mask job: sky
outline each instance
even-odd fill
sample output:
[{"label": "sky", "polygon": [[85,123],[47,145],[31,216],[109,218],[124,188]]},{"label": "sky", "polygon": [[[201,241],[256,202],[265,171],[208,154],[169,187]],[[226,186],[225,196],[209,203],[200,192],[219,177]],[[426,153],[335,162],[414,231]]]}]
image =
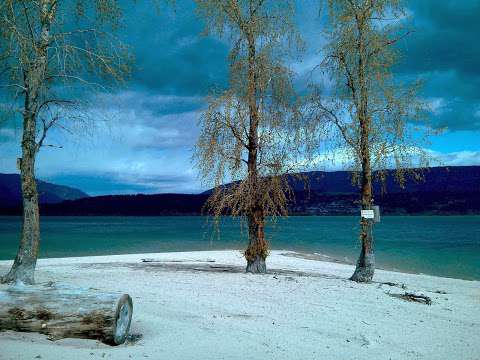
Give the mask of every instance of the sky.
[{"label": "sky", "polygon": [[[209,186],[200,182],[192,158],[192,151],[199,132],[197,124],[205,105],[205,98],[211,90],[224,88],[228,80],[227,56],[228,44],[224,40],[203,34],[204,24],[195,15],[193,0],[176,0],[174,9],[161,4],[159,12],[151,6],[151,1],[125,2],[125,23],[118,35],[131,49],[135,57],[135,68],[127,84],[113,93],[95,97],[91,104],[93,113],[98,114],[97,121],[86,129],[80,126],[71,134],[56,130],[49,135],[48,143],[60,146],[41,149],[37,163],[37,177],[43,180],[79,188],[91,195],[135,193],[164,193],[169,192],[196,193]],[[424,85],[419,96],[431,106],[430,121],[434,128],[443,130],[441,134],[431,138],[426,150],[445,165],[480,165],[480,46],[476,46],[480,32],[480,0],[409,0],[406,4],[415,32],[399,44],[402,56],[394,74],[400,79],[421,79]],[[296,86],[304,88],[313,68],[323,59],[321,49],[324,39],[318,0],[297,0],[297,23],[305,44],[304,56],[290,59],[288,64],[296,73]],[[16,159],[20,153],[21,126],[9,124],[0,127],[0,173],[16,173]],[[336,170],[342,168],[340,164],[323,165],[321,170]]]}]

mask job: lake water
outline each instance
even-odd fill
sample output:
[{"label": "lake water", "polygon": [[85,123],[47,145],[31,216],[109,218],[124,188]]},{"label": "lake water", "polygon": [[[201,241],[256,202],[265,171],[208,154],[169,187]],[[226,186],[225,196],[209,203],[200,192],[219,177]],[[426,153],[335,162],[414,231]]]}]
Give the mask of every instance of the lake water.
[{"label": "lake water", "polygon": [[[218,235],[205,217],[43,217],[41,225],[42,230],[41,257],[56,257],[153,252],[228,249],[243,249],[247,241],[245,231],[241,230],[238,220],[223,218]],[[377,266],[388,269],[450,277],[480,280],[480,216],[384,216],[381,223],[375,226],[375,245]],[[275,227],[269,226],[267,230],[268,239],[273,249],[284,249],[312,253],[320,253],[351,262],[356,260],[360,248],[358,238],[359,218],[349,216],[310,216],[279,219]],[[0,217],[0,260],[11,259],[15,256],[20,235],[21,217]]]}]

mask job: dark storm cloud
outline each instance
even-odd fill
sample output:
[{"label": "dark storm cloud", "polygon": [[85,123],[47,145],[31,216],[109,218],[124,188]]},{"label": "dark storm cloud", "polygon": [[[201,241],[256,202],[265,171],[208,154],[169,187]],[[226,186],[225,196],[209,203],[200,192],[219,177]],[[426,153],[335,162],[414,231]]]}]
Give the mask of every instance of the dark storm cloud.
[{"label": "dark storm cloud", "polygon": [[410,0],[407,4],[412,13],[412,19],[415,32],[406,40],[400,44],[402,55],[402,61],[398,69],[398,74],[410,77],[419,77],[423,79],[425,85],[421,95],[428,99],[443,99],[444,105],[441,111],[434,112],[432,123],[439,127],[446,127],[450,130],[480,130],[480,122],[478,116],[478,111],[480,104],[480,72],[478,67],[480,63],[480,48],[477,44],[480,31],[480,23],[477,18],[480,13],[480,2],[476,0],[464,0],[460,1],[446,0],[441,1],[431,0],[414,1]]},{"label": "dark storm cloud", "polygon": [[78,173],[79,174],[58,175],[51,178],[45,177],[45,180],[63,184],[73,184],[81,189],[88,189],[88,194],[92,196],[101,195],[107,192],[113,194],[128,194],[151,193],[165,193],[178,192],[180,188],[186,193],[199,191],[196,189],[191,191],[191,184],[192,180],[190,176],[172,175],[149,176],[143,177],[137,177],[133,183],[131,178],[122,178],[114,173],[110,174],[106,173],[99,176],[97,175]]},{"label": "dark storm cloud", "polygon": [[192,0],[187,1],[176,1],[174,6],[161,6],[160,12],[156,13],[155,9],[149,1],[140,2],[127,13],[124,34],[125,41],[132,46],[136,61],[136,70],[133,77],[134,83],[151,91],[159,92],[163,94],[174,94],[179,96],[204,95],[213,87],[225,87],[227,76],[227,66],[225,61],[228,50],[226,44],[215,38],[203,36],[204,25],[195,14],[195,6]]},{"label": "dark storm cloud", "polygon": [[410,1],[409,5],[412,12],[415,31],[404,46],[407,52],[404,64],[405,69],[413,72],[444,71],[455,70],[459,76],[470,76],[479,77],[478,64],[480,57],[480,47],[476,46],[480,29],[480,23],[477,18],[480,13],[480,2],[476,0],[451,1],[447,0],[423,0],[421,1]]},{"label": "dark storm cloud", "polygon": [[[402,55],[401,62],[396,71],[402,78],[422,78],[425,84],[421,96],[428,100],[441,98],[446,102],[442,112],[436,112],[432,117],[432,123],[438,127],[446,127],[450,130],[480,130],[480,125],[475,115],[480,102],[480,73],[477,68],[480,63],[480,46],[476,46],[480,23],[477,18],[480,13],[480,1],[474,0],[455,1],[451,0],[408,0],[406,4],[410,12],[415,32],[400,44]],[[175,6],[167,6],[161,3],[159,15],[149,2],[140,2],[126,12],[125,41],[132,45],[136,60],[136,69],[133,76],[133,87],[139,87],[151,92],[181,96],[204,96],[214,87],[222,88],[226,85],[228,76],[227,58],[228,48],[226,43],[215,37],[202,36],[204,24],[195,14],[195,5],[192,0],[176,1]],[[306,45],[303,61],[292,60],[293,69],[299,72],[296,82],[298,89],[304,89],[309,70],[321,61],[322,25],[319,15],[320,6],[317,0],[297,1],[297,23]]]},{"label": "dark storm cloud", "polygon": [[120,111],[131,111],[132,109],[138,112],[149,112],[157,116],[168,115],[175,115],[195,111],[204,106],[204,98],[197,96],[187,96],[163,95],[144,90],[142,92],[139,88],[137,91],[124,91],[114,94],[100,95],[97,101],[99,104],[106,103],[113,105]]}]

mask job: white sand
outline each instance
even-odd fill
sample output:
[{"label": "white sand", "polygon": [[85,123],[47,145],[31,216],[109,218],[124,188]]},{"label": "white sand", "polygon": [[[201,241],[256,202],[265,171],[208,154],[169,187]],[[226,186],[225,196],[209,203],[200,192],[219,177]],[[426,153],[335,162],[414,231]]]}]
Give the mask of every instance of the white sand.
[{"label": "white sand", "polygon": [[[352,266],[281,255],[287,252],[273,251],[267,261],[271,274],[261,276],[210,268],[223,264],[244,267],[244,260],[238,250],[205,252],[171,253],[52,259],[39,260],[36,282],[55,281],[83,287],[90,286],[107,291],[129,292],[134,300],[134,314],[131,332],[144,336],[136,343],[113,347],[91,340],[67,339],[52,342],[39,334],[7,332],[0,333],[0,359],[63,359],[209,359],[339,359],[343,360],[360,359],[480,359],[480,282],[381,271],[377,271],[373,284],[357,284],[347,280],[353,270]],[[387,281],[406,284],[406,290],[430,296],[434,303],[430,306],[404,301],[386,294],[404,292],[403,288],[378,284]],[[7,271],[10,262],[0,262],[0,273]],[[157,259],[161,263],[141,263],[142,258]],[[274,275],[277,269],[294,271]]]}]

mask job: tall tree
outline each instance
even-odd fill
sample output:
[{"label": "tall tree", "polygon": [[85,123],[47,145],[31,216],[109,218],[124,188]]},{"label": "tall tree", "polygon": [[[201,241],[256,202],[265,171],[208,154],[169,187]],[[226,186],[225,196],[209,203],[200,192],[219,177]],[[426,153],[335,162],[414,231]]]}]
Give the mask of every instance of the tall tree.
[{"label": "tall tree", "polygon": [[0,5],[0,77],[2,89],[13,95],[12,104],[17,107],[23,122],[23,130],[21,144],[22,155],[17,162],[21,177],[21,186],[23,201],[23,217],[22,234],[19,248],[11,270],[2,278],[2,282],[21,281],[31,285],[34,281],[34,271],[38,255],[40,240],[40,229],[38,195],[35,178],[35,160],[49,130],[65,119],[79,116],[78,98],[85,96],[81,89],[87,85],[105,89],[101,83],[107,80],[122,81],[129,69],[129,57],[125,47],[110,34],[118,27],[121,13],[117,0],[68,1],[62,0],[3,0]]},{"label": "tall tree", "polygon": [[[422,104],[416,100],[417,83],[413,85],[403,85],[393,77],[392,68],[397,62],[398,52],[396,44],[410,33],[405,27],[404,19],[406,14],[400,0],[329,0],[329,42],[326,48],[327,55],[322,65],[334,82],[333,89],[326,91],[315,90],[313,109],[323,125],[330,126],[341,141],[341,146],[346,146],[349,157],[354,159],[355,176],[353,180],[359,183],[361,208],[365,210],[371,210],[374,202],[372,184],[372,170],[378,170],[377,174],[382,181],[385,176],[385,168],[395,165],[397,180],[403,184],[404,170],[418,160],[425,164],[425,154],[414,135],[417,124],[421,124]],[[361,217],[361,251],[354,274],[351,279],[358,282],[368,282],[372,280],[375,268],[373,233],[373,220]],[[336,147],[340,144],[332,142]]]},{"label": "tall tree", "polygon": [[[268,246],[264,233],[266,216],[286,215],[290,191],[286,175],[293,167],[291,142],[296,138],[295,125],[294,94],[291,82],[291,72],[280,62],[288,47],[288,42],[297,40],[291,17],[293,13],[293,0],[197,0],[198,12],[207,21],[207,30],[222,35],[231,41],[229,86],[227,90],[210,98],[208,107],[201,120],[202,131],[196,147],[196,158],[203,179],[213,184],[215,189],[206,206],[217,218],[227,213],[244,218],[248,225],[249,244],[244,254],[247,261],[246,272],[266,273],[265,260],[268,254]],[[222,186],[229,181],[233,181],[229,186]]]}]

